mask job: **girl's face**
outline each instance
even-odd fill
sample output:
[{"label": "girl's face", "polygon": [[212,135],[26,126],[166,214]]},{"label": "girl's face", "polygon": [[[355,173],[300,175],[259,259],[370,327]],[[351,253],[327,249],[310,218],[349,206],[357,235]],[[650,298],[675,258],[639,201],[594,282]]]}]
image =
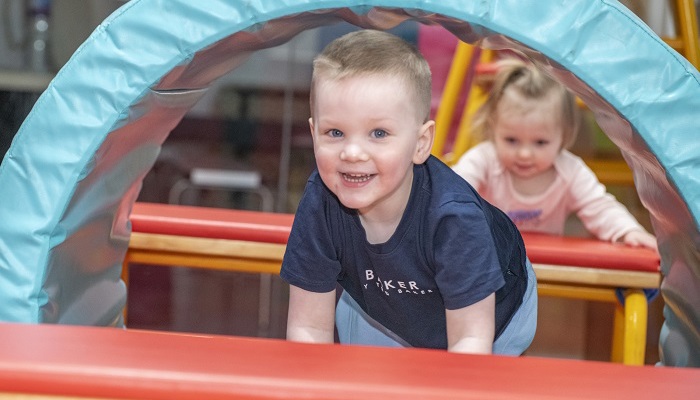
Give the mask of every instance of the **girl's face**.
[{"label": "girl's face", "polygon": [[420,164],[427,159],[432,144],[433,122],[423,123],[417,112],[414,96],[400,79],[385,75],[347,77],[339,80],[321,79],[315,86],[314,116],[310,121],[317,167],[324,183],[347,208],[357,209],[361,216],[376,211],[378,216],[390,213],[403,213],[411,191],[414,163]]},{"label": "girl's face", "polygon": [[558,106],[555,96],[548,96],[542,99],[527,99],[514,91],[507,89],[496,108],[496,114],[493,126],[493,138],[497,154],[504,167],[518,178],[525,179],[533,178],[552,169],[554,162],[562,147],[562,132],[559,120]]}]

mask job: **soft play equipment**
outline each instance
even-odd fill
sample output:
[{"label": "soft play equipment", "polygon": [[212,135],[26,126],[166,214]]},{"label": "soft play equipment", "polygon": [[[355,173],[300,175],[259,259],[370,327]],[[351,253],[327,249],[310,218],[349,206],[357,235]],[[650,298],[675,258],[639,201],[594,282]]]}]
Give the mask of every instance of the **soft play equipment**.
[{"label": "soft play equipment", "polygon": [[0,391],[3,399],[18,400],[116,399],[187,400],[196,399],[219,400],[329,400],[382,400],[391,399],[414,400],[515,399],[604,400],[692,399],[697,397],[697,383],[700,379],[700,368],[657,368],[653,366],[630,367],[612,363],[535,357],[497,357],[449,353],[415,348],[402,350],[365,346],[314,345],[287,341],[254,338],[198,335],[139,330],[103,329],[83,326],[8,324],[0,324],[0,355]]},{"label": "soft play equipment", "polygon": [[0,168],[0,321],[118,326],[127,291],[119,275],[131,232],[129,214],[145,175],[156,161],[162,142],[213,81],[240,65],[251,52],[283,43],[301,31],[345,20],[362,28],[389,29],[406,20],[442,25],[463,41],[494,49],[508,48],[523,53],[569,87],[592,109],[598,123],[621,151],[633,172],[640,199],[649,211],[661,254],[666,320],[661,332],[662,362],[667,365],[700,366],[700,238],[698,230],[700,211],[700,118],[700,73],[622,5],[611,0],[570,0],[554,3],[538,0],[249,0],[131,0],[106,19],[74,54],[43,93],[18,132]]}]

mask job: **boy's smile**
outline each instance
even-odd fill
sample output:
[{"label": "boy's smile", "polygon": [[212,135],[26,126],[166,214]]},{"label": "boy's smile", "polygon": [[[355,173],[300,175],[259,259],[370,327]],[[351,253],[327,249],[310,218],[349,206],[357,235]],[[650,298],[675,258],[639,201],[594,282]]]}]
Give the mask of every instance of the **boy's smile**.
[{"label": "boy's smile", "polygon": [[433,122],[424,123],[418,114],[413,95],[400,79],[384,74],[371,74],[333,79],[321,79],[315,86],[314,118],[309,119],[318,170],[323,181],[346,207],[359,210],[360,215],[376,212],[374,215],[392,218],[396,215],[401,215],[408,201],[413,177],[413,164],[425,162],[432,143]]},{"label": "boy's smile", "polygon": [[370,180],[374,175],[370,174],[342,174],[344,179],[350,184],[361,185]]}]

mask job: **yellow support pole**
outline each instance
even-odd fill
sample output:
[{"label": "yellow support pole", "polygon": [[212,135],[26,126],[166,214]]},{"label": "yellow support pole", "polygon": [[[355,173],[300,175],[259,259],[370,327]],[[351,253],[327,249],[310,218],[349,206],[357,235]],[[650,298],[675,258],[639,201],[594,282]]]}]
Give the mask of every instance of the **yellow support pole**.
[{"label": "yellow support pole", "polygon": [[[472,133],[471,129],[473,116],[479,108],[483,105],[486,100],[488,95],[488,91],[478,84],[473,84],[464,108],[458,129],[454,145],[449,157],[446,157],[445,161],[448,165],[452,165],[458,161],[460,156],[476,144],[477,140]],[[481,52],[480,62],[491,62],[494,58],[494,51],[485,49]]]},{"label": "yellow support pole", "polygon": [[615,307],[614,316],[612,340],[611,361],[613,362],[622,363],[624,359],[625,339],[624,335],[625,333],[625,309],[619,302]]},{"label": "yellow support pole", "polygon": [[698,69],[700,69],[700,49],[698,43],[698,25],[697,14],[693,0],[676,0],[676,10],[677,16],[676,20],[678,24],[677,29],[679,35],[683,43],[683,47],[682,52],[686,59]]},{"label": "yellow support pole", "polygon": [[645,356],[648,306],[646,297],[641,289],[630,289],[625,294],[625,310],[624,347],[623,363],[627,365],[643,365]]},{"label": "yellow support pole", "polygon": [[464,82],[470,60],[474,51],[474,47],[460,41],[456,47],[451,66],[447,77],[440,104],[437,110],[435,120],[436,124],[435,137],[432,149],[432,154],[441,159],[444,159],[444,149],[454,113],[459,97],[460,91]]}]

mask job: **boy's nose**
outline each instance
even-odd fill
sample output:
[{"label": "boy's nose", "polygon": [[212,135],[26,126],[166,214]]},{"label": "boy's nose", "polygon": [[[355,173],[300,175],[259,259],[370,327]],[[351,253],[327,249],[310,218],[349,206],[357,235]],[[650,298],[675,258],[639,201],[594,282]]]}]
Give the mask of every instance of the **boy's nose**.
[{"label": "boy's nose", "polygon": [[369,159],[368,154],[364,151],[362,147],[355,143],[350,143],[345,146],[341,152],[340,157],[342,161],[348,161],[352,162],[361,161],[366,161]]}]

